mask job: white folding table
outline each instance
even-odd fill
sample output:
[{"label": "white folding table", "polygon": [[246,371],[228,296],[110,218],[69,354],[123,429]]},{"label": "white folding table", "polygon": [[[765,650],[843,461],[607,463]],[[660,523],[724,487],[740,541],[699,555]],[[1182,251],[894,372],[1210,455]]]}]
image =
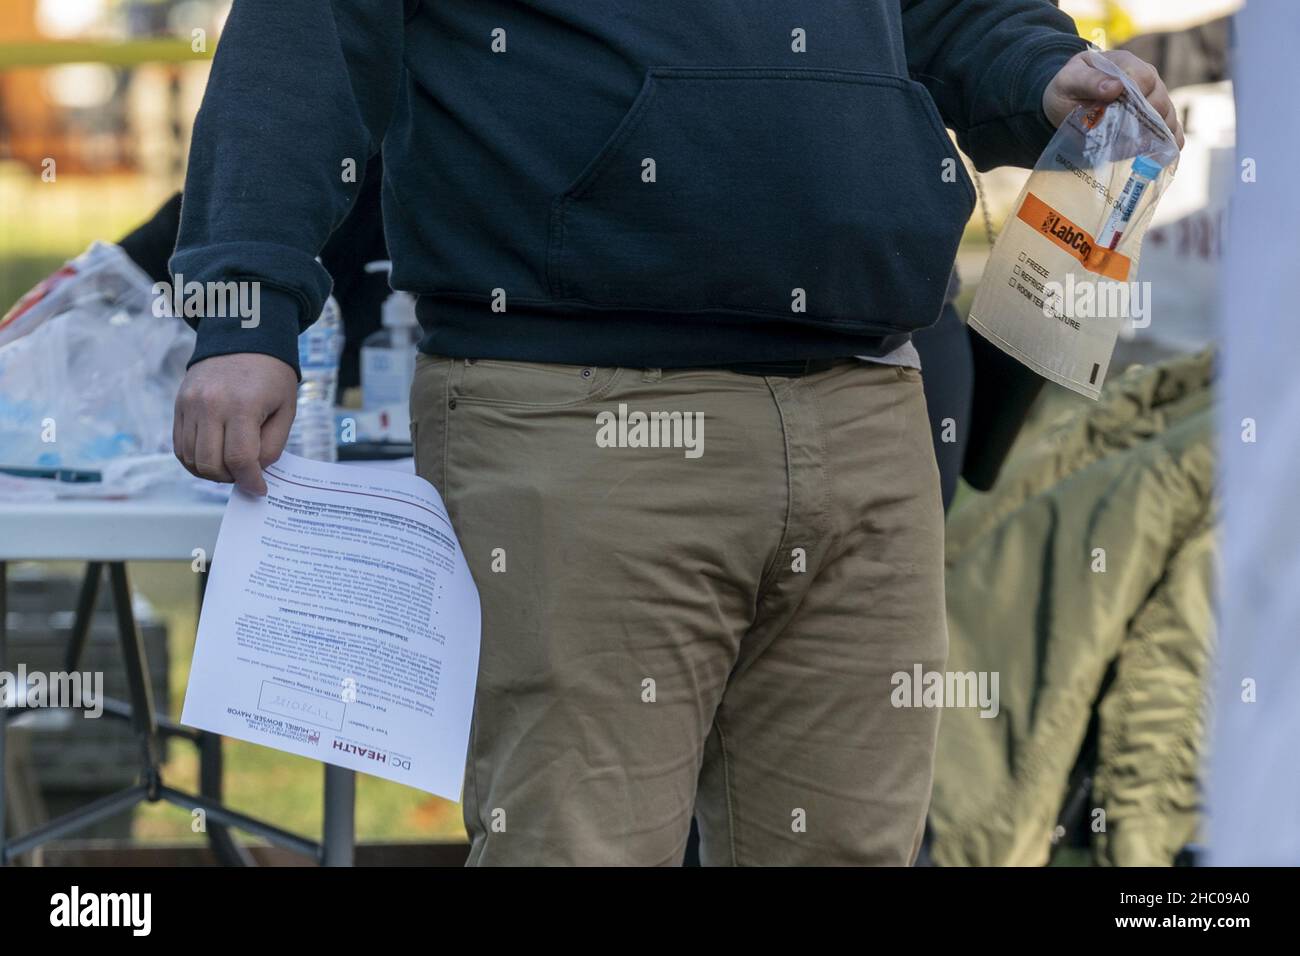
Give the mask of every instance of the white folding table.
[{"label": "white folding table", "polygon": [[[11,670],[6,641],[6,563],[29,560],[86,562],[65,664],[66,671],[75,672],[87,639],[100,584],[107,572],[129,689],[129,700],[104,700],[104,716],[129,721],[141,743],[142,775],[136,785],[72,811],[25,834],[5,839],[5,743],[7,723],[22,717],[25,711],[0,703],[0,866],[43,844],[145,802],[164,801],[191,812],[199,808],[206,814],[208,839],[221,862],[236,865],[252,864],[248,852],[231,838],[230,828],[246,831],[331,866],[350,866],[354,858],[355,773],[325,764],[323,834],[319,843],[227,808],[221,802],[222,761],[220,736],[180,725],[154,709],[143,642],[133,614],[127,568],[128,561],[195,561],[197,548],[209,559],[213,553],[225,504],[176,493],[121,500],[62,499],[49,501],[0,501],[0,671]],[[198,746],[200,757],[199,794],[185,793],[163,784],[160,741],[165,737],[184,738]],[[206,583],[206,570],[199,573],[199,601]]]}]

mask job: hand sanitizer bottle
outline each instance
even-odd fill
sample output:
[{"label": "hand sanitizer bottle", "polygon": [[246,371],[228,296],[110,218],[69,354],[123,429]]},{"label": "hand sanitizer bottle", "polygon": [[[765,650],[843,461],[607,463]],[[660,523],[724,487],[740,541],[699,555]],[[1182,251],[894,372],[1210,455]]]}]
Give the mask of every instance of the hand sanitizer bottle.
[{"label": "hand sanitizer bottle", "polygon": [[[361,351],[361,381],[363,408],[367,410],[408,405],[420,332],[417,319],[415,297],[408,293],[395,291],[384,302],[381,313],[382,329],[363,340]],[[366,267],[367,272],[391,271],[391,261],[370,262]]]}]

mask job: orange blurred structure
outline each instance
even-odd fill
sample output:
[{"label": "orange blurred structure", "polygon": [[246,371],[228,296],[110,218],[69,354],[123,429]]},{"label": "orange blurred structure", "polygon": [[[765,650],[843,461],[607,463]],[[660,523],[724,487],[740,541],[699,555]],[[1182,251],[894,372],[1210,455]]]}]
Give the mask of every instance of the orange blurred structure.
[{"label": "orange blurred structure", "polygon": [[[88,126],[85,114],[57,103],[50,93],[51,70],[67,68],[24,67],[6,68],[0,62],[0,159],[16,160],[36,173],[41,172],[44,159],[55,158],[59,172],[117,172],[133,169],[132,147],[125,122],[101,113],[94,116],[93,128]],[[50,41],[40,33],[37,17],[38,0],[5,0],[5,14],[0,20],[0,43],[38,45]]]}]

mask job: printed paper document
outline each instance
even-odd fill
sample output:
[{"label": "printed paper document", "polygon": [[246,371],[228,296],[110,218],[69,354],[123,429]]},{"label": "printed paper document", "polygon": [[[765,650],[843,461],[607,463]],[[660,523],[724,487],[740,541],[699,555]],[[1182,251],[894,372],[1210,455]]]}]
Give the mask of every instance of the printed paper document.
[{"label": "printed paper document", "polygon": [[394,780],[451,800],[460,799],[478,663],[481,618],[478,594],[441,498],[432,485],[413,474],[312,461],[286,454],[264,471],[269,493],[262,499],[235,489],[225,514],[211,566],[182,720],[187,725]]}]

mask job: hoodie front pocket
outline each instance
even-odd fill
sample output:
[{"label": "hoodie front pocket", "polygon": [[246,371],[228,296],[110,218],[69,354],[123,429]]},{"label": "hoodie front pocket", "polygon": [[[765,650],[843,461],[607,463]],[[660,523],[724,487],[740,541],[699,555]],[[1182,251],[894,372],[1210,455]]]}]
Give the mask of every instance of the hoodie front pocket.
[{"label": "hoodie front pocket", "polygon": [[606,307],[682,313],[724,311],[880,332],[908,331],[931,324],[939,315],[958,241],[976,200],[969,179],[924,87],[900,76],[832,70],[709,69],[651,69],[636,100],[599,154],[552,204],[547,277],[553,299]]}]

